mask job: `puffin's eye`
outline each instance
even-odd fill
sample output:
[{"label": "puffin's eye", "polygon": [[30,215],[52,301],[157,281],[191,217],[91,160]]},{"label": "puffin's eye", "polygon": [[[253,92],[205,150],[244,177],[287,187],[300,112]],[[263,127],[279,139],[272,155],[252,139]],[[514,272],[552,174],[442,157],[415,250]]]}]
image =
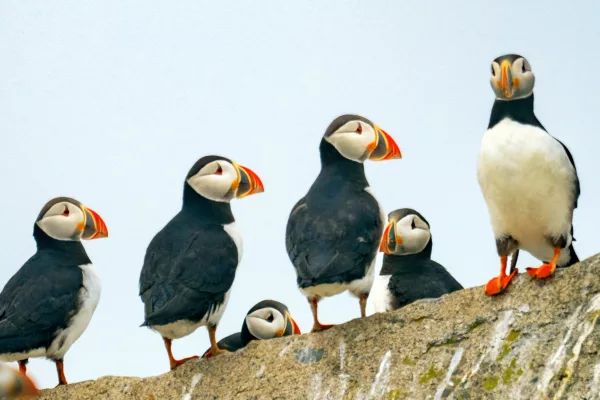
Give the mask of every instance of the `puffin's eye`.
[{"label": "puffin's eye", "polygon": [[62,216],[68,217],[70,214],[70,212],[67,206],[65,206],[65,208],[63,212],[62,211]]},{"label": "puffin's eye", "polygon": [[522,73],[525,73],[527,70],[526,66],[525,61],[523,61],[522,68]]},{"label": "puffin's eye", "polygon": [[272,314],[269,314],[266,320],[269,322],[273,322],[274,318]]},{"label": "puffin's eye", "polygon": [[215,174],[220,175],[222,175],[223,171],[222,167],[219,164],[215,172]]},{"label": "puffin's eye", "polygon": [[492,76],[495,76],[495,70],[493,64],[491,66],[491,70]]},{"label": "puffin's eye", "polygon": [[413,218],[411,225],[411,229],[415,229],[416,227],[415,221]]},{"label": "puffin's eye", "polygon": [[355,132],[359,134],[362,134],[363,129],[361,124],[359,123],[358,122],[358,127],[357,127]]}]

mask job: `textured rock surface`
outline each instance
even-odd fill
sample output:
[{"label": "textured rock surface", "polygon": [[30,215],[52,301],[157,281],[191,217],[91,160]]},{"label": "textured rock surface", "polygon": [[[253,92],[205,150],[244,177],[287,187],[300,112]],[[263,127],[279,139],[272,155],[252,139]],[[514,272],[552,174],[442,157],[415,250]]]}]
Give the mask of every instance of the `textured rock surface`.
[{"label": "textured rock surface", "polygon": [[600,254],[557,275],[547,281],[535,281],[521,274],[505,294],[494,298],[485,297],[481,287],[464,290],[435,301],[422,301],[392,313],[374,315],[364,320],[355,320],[324,332],[251,344],[246,350],[212,359],[191,361],[171,373],[151,378],[106,377],[61,388],[43,391],[41,398],[46,399],[252,399],[505,399],[510,398],[533,399],[600,399]]}]

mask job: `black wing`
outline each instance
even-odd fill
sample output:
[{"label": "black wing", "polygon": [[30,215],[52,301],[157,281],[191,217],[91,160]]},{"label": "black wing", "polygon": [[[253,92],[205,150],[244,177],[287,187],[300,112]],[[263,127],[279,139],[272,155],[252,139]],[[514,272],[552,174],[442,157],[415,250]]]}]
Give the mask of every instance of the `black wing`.
[{"label": "black wing", "polygon": [[420,299],[433,298],[438,298],[445,294],[463,289],[462,285],[455,280],[447,271],[444,267],[432,260],[425,260],[423,264],[406,272],[392,275],[389,282],[388,288],[394,299],[392,303],[394,309],[400,308]]},{"label": "black wing", "polygon": [[577,208],[578,206],[578,201],[581,191],[580,184],[574,159],[568,148],[559,140],[555,138],[554,139],[556,140],[561,144],[567,155],[572,166],[575,171],[575,179],[574,198],[574,202],[573,209]]},{"label": "black wing", "polygon": [[147,250],[140,278],[140,295],[145,306],[145,325],[160,325],[182,320],[199,321],[210,311],[224,302],[225,294],[232,287],[238,262],[237,246],[220,224],[206,224],[199,226],[190,226],[186,221],[176,217],[153,239]]},{"label": "black wing", "polygon": [[[246,346],[247,345],[242,339],[241,333],[239,332],[228,336],[222,339],[217,343],[219,348],[232,352],[234,352]],[[209,354],[211,349],[209,347],[204,353],[201,358],[205,358]]]},{"label": "black wing", "polygon": [[366,269],[376,256],[383,228],[383,222],[377,202],[369,193],[363,191],[351,193],[338,193],[336,198],[319,199],[307,201],[306,197],[300,200],[294,207],[289,217],[286,232],[286,246],[289,257],[297,271],[299,287],[309,287],[317,284],[347,282],[364,277]]},{"label": "black wing", "polygon": [[80,307],[79,291],[83,286],[83,277],[81,269],[75,265],[54,265],[51,257],[45,253],[37,253],[11,278],[0,294],[0,353],[23,352],[32,349],[49,346],[58,330],[65,328],[71,316]]}]

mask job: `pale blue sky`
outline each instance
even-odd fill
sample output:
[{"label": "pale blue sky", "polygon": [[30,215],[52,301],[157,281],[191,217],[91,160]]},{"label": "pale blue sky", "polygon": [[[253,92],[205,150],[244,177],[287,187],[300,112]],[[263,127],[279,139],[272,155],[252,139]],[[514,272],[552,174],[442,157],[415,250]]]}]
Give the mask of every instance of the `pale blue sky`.
[{"label": "pale blue sky", "polygon": [[[318,147],[324,129],[339,114],[358,113],[370,118],[396,139],[404,159],[365,165],[372,189],[387,212],[400,207],[415,207],[432,223],[435,257],[465,286],[482,285],[499,271],[487,210],[476,179],[476,158],[494,98],[489,82],[491,60],[504,53],[515,52],[528,57],[536,77],[536,112],[543,125],[570,148],[578,168],[583,192],[575,216],[576,249],[583,259],[599,251],[600,193],[597,156],[600,145],[598,122],[600,11],[599,2],[465,1],[459,6],[445,2],[411,1],[272,1],[30,1],[0,1],[0,167],[3,189],[0,198],[1,287],[34,252],[32,225],[44,202],[57,195],[73,196],[98,212],[109,226],[110,238],[84,244],[103,281],[103,296],[88,329],[65,357],[65,371],[70,383],[110,375],[149,376],[168,371],[168,360],[159,335],[139,326],[144,312],[138,294],[138,278],[149,239],[180,209],[183,180],[189,168],[201,156],[213,153],[226,156],[254,170],[265,184],[265,193],[231,203],[244,239],[244,254],[228,308],[218,329],[219,338],[238,330],[248,309],[259,300],[270,297],[286,303],[303,331],[311,329],[311,312],[295,283],[295,276],[283,243],[289,209],[308,189],[320,169]],[[345,294],[322,301],[319,314],[323,323],[340,323],[359,316],[358,301]],[[201,353],[209,346],[205,327],[173,344],[176,358]],[[36,359],[30,363],[30,372],[43,388],[57,384],[54,364]],[[520,269],[535,263],[530,256],[521,255]]]}]

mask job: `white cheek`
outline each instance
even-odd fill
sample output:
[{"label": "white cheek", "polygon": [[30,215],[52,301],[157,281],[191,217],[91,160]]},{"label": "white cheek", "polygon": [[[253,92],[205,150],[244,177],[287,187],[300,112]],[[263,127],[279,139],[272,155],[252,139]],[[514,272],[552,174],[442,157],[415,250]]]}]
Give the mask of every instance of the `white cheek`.
[{"label": "white cheek", "polygon": [[188,184],[200,195],[211,200],[216,201],[228,202],[231,199],[227,197],[231,190],[232,183],[237,179],[237,175],[233,169],[229,170],[224,168],[223,174],[219,175],[215,174],[198,176],[198,175],[192,177],[188,179]]},{"label": "white cheek", "polygon": [[284,326],[284,320],[282,315],[278,312],[273,312],[273,320],[274,321],[270,322],[262,318],[250,315],[246,317],[246,323],[251,334],[255,337],[262,340],[270,339],[275,337],[278,330],[283,330]]},{"label": "white cheek", "polygon": [[57,240],[75,240],[76,226],[83,220],[73,213],[68,217],[58,215],[45,218],[37,222],[38,226],[49,236]]},{"label": "white cheek", "polygon": [[364,161],[364,156],[369,144],[375,141],[375,135],[373,130],[364,128],[363,134],[349,133],[336,133],[325,139],[329,142],[345,157],[351,160],[360,162]]},{"label": "white cheek", "polygon": [[422,229],[414,229],[409,225],[399,223],[397,226],[396,231],[397,236],[401,236],[403,241],[402,245],[397,246],[395,253],[401,255],[415,254],[421,252],[427,245],[431,237],[430,231]]}]

